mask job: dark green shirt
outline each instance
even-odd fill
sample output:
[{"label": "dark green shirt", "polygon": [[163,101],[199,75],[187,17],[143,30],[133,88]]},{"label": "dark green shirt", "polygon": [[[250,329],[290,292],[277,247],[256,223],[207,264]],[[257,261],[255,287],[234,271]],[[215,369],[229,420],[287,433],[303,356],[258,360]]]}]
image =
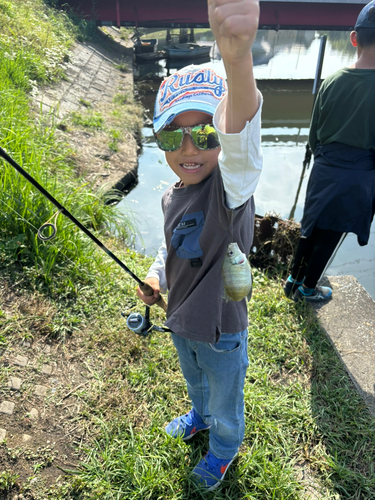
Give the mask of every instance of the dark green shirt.
[{"label": "dark green shirt", "polygon": [[327,77],[322,84],[315,103],[311,124],[309,138],[310,147],[314,153],[317,142],[323,145],[336,142],[369,150],[375,150],[375,69],[364,69],[344,68]]}]

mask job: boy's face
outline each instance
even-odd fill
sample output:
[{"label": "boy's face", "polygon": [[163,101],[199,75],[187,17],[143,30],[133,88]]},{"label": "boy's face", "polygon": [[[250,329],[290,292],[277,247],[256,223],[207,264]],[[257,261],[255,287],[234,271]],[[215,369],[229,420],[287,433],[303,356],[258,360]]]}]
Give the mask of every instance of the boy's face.
[{"label": "boy's face", "polygon": [[[172,152],[165,152],[166,160],[171,168],[182,181],[185,186],[199,183],[211,174],[218,164],[218,156],[221,148],[209,150],[201,150],[194,145],[190,136],[185,134],[181,147],[177,150]],[[188,111],[179,115],[173,120],[172,125],[179,127],[190,127],[202,124],[207,124],[212,122],[212,117],[206,113],[194,111]]]}]

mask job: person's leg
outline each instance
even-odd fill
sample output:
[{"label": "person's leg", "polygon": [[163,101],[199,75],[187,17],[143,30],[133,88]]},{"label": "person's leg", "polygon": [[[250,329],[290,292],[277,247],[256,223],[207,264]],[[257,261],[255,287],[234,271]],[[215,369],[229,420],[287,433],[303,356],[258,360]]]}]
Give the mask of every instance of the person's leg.
[{"label": "person's leg", "polygon": [[317,283],[321,276],[328,262],[336,248],[343,234],[342,232],[328,230],[324,230],[315,228],[316,232],[316,241],[307,266],[305,270],[305,278],[303,283],[295,292],[293,298],[296,302],[302,299],[315,302],[328,300],[332,295],[332,290],[330,287],[318,286]]},{"label": "person's leg", "polygon": [[210,390],[210,395],[208,408],[212,418],[212,425],[210,430],[209,451],[193,470],[193,475],[200,484],[207,490],[213,490],[219,485],[237,454],[243,440],[245,427],[244,414],[244,383],[248,364],[247,345],[247,330],[234,334],[222,334],[218,343],[214,345],[205,343],[200,343],[197,353],[198,362],[206,374]]},{"label": "person's leg", "polygon": [[208,409],[212,419],[212,426],[210,430],[209,448],[217,458],[227,459],[232,458],[236,455],[243,439],[244,433],[244,382],[248,365],[247,342],[247,330],[234,334],[222,334],[218,344],[200,343],[197,354],[198,362],[206,374],[209,386],[209,398]]},{"label": "person's leg", "polygon": [[307,238],[301,237],[298,244],[292,267],[291,274],[292,279],[296,281],[302,281],[305,276],[305,271],[308,265],[316,243],[317,233],[317,228],[314,228],[311,235]]},{"label": "person's leg", "polygon": [[184,415],[178,416],[167,425],[165,429],[168,434],[174,437],[182,437],[183,440],[187,440],[194,436],[199,431],[208,429],[211,424],[211,417],[208,412],[209,390],[207,379],[202,368],[198,365],[196,352],[198,347],[199,342],[190,341],[172,332],[171,336],[178,353],[181,369],[186,382],[189,395],[193,407],[191,411]]},{"label": "person's leg", "polygon": [[305,270],[305,278],[303,286],[307,288],[314,289],[329,260],[330,259],[338,244],[343,233],[335,231],[315,228],[316,232],[316,238],[314,247],[309,259],[308,265]]},{"label": "person's leg", "polygon": [[308,238],[302,237],[299,240],[295,255],[293,261],[291,272],[286,281],[283,288],[286,296],[290,297],[303,282],[305,275],[305,271],[308,265],[311,254],[314,248],[316,237],[315,228],[312,233]]}]

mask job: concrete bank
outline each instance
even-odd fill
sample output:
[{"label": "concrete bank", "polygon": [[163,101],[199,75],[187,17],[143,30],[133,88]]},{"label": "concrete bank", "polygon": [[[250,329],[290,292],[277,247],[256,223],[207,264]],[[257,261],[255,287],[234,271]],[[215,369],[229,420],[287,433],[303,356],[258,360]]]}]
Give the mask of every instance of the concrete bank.
[{"label": "concrete bank", "polygon": [[323,285],[327,283],[333,290],[333,298],[327,303],[313,306],[320,323],[346,370],[363,399],[373,417],[375,417],[375,302],[366,291],[353,276],[330,276],[325,278]]},{"label": "concrete bank", "polygon": [[[78,174],[83,176],[93,186],[123,190],[130,183],[136,179],[138,164],[137,156],[138,148],[137,140],[129,132],[119,144],[116,152],[108,147],[109,140],[104,131],[90,129],[80,130],[69,133],[69,126],[64,125],[69,122],[69,117],[74,113],[82,115],[88,111],[105,115],[106,110],[113,106],[114,97],[118,94],[133,95],[133,43],[129,40],[122,40],[117,30],[108,28],[112,32],[110,37],[98,29],[98,33],[103,43],[76,42],[71,53],[71,58],[64,68],[65,78],[56,84],[40,89],[34,96],[34,110],[48,119],[52,119],[57,122],[64,140],[73,147]],[[119,68],[126,68],[122,72]]]}]

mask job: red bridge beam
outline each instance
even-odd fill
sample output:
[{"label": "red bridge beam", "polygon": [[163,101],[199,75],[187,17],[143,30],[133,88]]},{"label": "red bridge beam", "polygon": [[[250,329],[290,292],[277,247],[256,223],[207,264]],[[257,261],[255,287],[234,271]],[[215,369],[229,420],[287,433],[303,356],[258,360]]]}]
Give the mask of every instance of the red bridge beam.
[{"label": "red bridge beam", "polygon": [[[173,28],[184,27],[208,27],[207,4],[206,0],[189,0],[181,3],[175,0],[95,0],[68,0],[60,3],[69,5],[75,10],[88,18],[97,20],[99,24],[109,24],[125,26]],[[298,29],[321,30],[351,30],[360,11],[366,3],[366,0],[353,0],[353,3],[342,2],[294,1],[264,0],[260,2],[261,9],[259,29]]]}]

